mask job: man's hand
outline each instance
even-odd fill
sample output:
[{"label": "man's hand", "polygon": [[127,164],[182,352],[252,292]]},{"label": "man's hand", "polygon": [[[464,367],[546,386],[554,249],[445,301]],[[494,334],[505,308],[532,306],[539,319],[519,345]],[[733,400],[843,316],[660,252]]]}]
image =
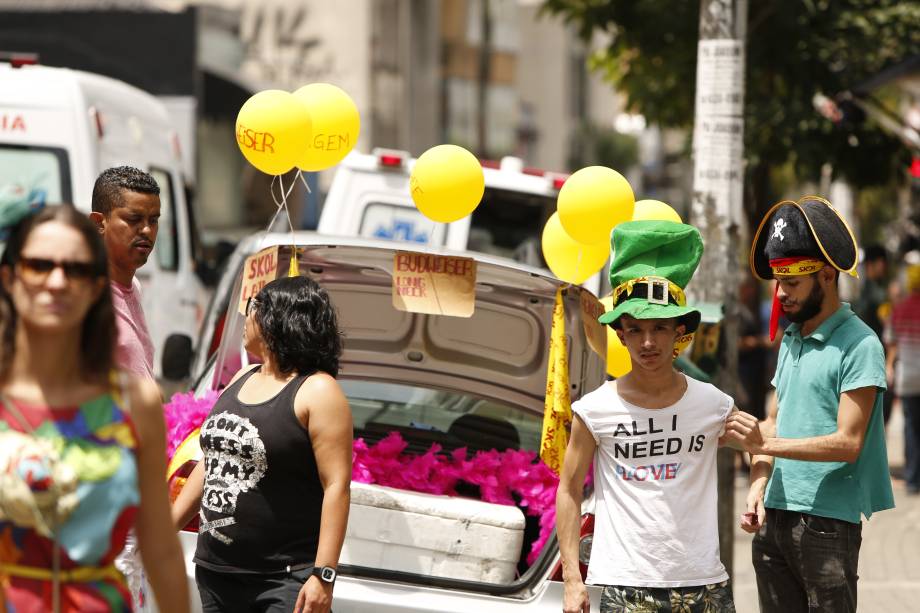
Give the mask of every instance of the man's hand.
[{"label": "man's hand", "polygon": [[298,595],[294,610],[294,613],[329,613],[331,605],[333,588],[332,584],[325,583],[315,576],[310,576],[301,589]]},{"label": "man's hand", "polygon": [[764,504],[764,493],[766,480],[752,483],[746,500],[747,513],[742,514],[740,526],[745,532],[752,533],[756,533],[766,522],[766,516]]},{"label": "man's hand", "polygon": [[742,411],[735,411],[726,418],[724,435],[719,440],[725,444],[737,443],[743,450],[755,455],[764,454],[764,439],[757,418]]},{"label": "man's hand", "polygon": [[564,600],[563,613],[590,613],[590,605],[589,596],[586,587],[580,577],[577,580],[565,581],[564,588]]}]

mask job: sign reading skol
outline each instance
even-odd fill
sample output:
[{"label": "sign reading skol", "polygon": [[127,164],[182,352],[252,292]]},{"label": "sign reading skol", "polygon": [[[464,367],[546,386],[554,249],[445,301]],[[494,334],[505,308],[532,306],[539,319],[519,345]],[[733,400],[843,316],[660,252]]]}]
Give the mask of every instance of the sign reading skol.
[{"label": "sign reading skol", "polygon": [[277,277],[279,246],[274,246],[262,250],[248,257],[244,264],[242,276],[242,283],[238,308],[239,312],[245,315],[246,304],[249,298],[254,296],[268,283]]},{"label": "sign reading skol", "polygon": [[399,251],[394,255],[393,270],[392,299],[393,307],[401,311],[463,317],[471,317],[475,307],[476,261],[470,258]]}]

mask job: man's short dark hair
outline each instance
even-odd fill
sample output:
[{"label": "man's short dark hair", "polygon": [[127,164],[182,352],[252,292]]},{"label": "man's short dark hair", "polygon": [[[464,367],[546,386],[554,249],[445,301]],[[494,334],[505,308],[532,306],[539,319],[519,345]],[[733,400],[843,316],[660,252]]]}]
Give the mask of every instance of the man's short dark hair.
[{"label": "man's short dark hair", "polygon": [[880,260],[887,262],[887,252],[883,246],[879,245],[870,245],[864,248],[864,260],[866,263]]},{"label": "man's short dark hair", "polygon": [[124,204],[123,191],[128,191],[156,195],[160,195],[160,189],[154,178],[148,173],[131,166],[120,166],[104,170],[98,177],[93,188],[92,199],[92,211],[108,216],[112,210]]}]

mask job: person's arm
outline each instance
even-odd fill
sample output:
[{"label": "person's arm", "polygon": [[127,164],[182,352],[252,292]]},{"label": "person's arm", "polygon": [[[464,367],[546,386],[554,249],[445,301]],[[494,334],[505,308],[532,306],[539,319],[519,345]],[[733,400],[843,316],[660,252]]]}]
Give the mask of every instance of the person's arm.
[{"label": "person's arm", "polygon": [[896,342],[891,342],[886,345],[886,377],[889,389],[894,385],[895,379],[895,364],[897,357],[897,352],[898,346]]},{"label": "person's arm", "polygon": [[[773,467],[773,456],[752,454],[750,463],[749,490],[746,500],[746,512],[742,515],[741,528],[745,531],[751,533],[756,532],[766,521],[766,515],[764,503],[765,490],[771,476]],[[774,390],[769,396],[765,420],[758,425],[761,431],[766,436],[771,437],[775,436],[778,410],[777,396]]]},{"label": "person's arm", "polygon": [[[319,374],[307,379],[298,392],[295,402],[295,412],[308,429],[320,479],[324,492],[315,567],[337,567],[345,535],[349,511],[353,445],[353,423],[348,401],[338,384],[331,376]],[[317,576],[311,576],[301,588],[293,613],[328,613],[332,600],[333,585],[322,581]]]},{"label": "person's arm", "polygon": [[596,443],[588,428],[579,416],[575,415],[572,421],[571,432],[562,467],[556,497],[556,528],[561,554],[564,585],[564,613],[588,613],[590,609],[589,597],[580,572],[578,552],[581,510],[585,478],[596,449]]},{"label": "person's arm", "polygon": [[165,454],[166,432],[159,391],[155,383],[146,379],[136,379],[128,391],[130,395],[130,411],[138,436],[137,456],[140,496],[136,527],[139,549],[145,570],[160,610],[181,613],[189,612],[189,596],[182,553],[176,532],[170,520],[170,509],[164,476],[166,471]]},{"label": "person's arm", "polygon": [[188,477],[182,489],[171,507],[171,518],[176,530],[182,530],[199,511],[203,494],[204,476],[204,460],[198,462]]},{"label": "person's arm", "polygon": [[745,449],[756,456],[761,455],[808,461],[833,462],[855,462],[861,453],[867,427],[875,402],[877,389],[874,385],[844,392],[841,396],[838,412],[837,427],[834,432],[826,435],[801,438],[764,437],[755,417],[742,413],[733,414],[728,421],[726,436],[739,441]]}]

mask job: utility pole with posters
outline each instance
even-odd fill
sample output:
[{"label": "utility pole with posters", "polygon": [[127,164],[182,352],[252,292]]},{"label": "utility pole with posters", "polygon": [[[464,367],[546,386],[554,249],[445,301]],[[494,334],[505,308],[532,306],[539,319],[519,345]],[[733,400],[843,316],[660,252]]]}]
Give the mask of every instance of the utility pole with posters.
[{"label": "utility pole with posters", "polygon": [[[747,262],[741,255],[748,241],[742,212],[743,180],[743,117],[747,0],[701,0],[693,145],[694,170],[691,221],[700,231],[705,244],[705,251],[696,276],[698,282],[690,286],[692,302],[722,305],[723,309],[720,331],[720,359],[714,383],[727,394],[736,397],[737,385],[738,303],[737,294],[741,276],[740,262]],[[719,529],[721,556],[727,571],[733,575],[734,492],[734,451],[724,447],[718,454]]]}]

